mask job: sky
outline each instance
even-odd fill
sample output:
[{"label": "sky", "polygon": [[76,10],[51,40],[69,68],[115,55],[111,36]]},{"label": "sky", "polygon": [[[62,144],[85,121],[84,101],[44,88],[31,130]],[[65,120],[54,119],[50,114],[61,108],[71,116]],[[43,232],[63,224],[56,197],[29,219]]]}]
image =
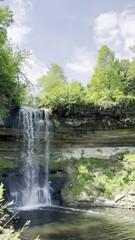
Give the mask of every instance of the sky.
[{"label": "sky", "polygon": [[31,54],[26,67],[25,65],[25,72],[27,72],[27,76],[32,83],[36,84],[36,80],[45,74],[52,63],[56,63],[62,67],[69,82],[74,81],[79,81],[84,85],[88,84],[92,75],[97,62],[98,50],[102,45],[106,45],[116,53],[116,57],[120,58],[132,58],[132,53],[129,47],[135,43],[135,0],[5,0],[0,6],[6,5],[14,12],[14,23],[8,28],[8,35],[14,45],[22,49],[30,50]]}]

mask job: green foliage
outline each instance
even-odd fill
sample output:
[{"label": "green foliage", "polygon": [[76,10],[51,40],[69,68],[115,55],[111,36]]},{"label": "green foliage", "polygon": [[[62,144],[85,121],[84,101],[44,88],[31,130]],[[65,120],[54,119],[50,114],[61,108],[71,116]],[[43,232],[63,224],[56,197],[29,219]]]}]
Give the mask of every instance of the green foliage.
[{"label": "green foliage", "polygon": [[10,26],[10,25],[13,21],[13,13],[6,7],[2,8],[0,8],[0,47],[3,46],[4,42],[5,43],[7,39],[7,27]]},{"label": "green foliage", "polygon": [[84,89],[81,84],[82,83],[77,82],[73,82],[67,86],[65,90],[65,98],[66,102],[65,106],[66,105],[70,108],[71,106],[76,105],[83,104],[84,102],[83,98],[84,96]]},{"label": "green foliage", "polygon": [[65,169],[68,164],[68,160],[61,160],[59,161],[51,161],[49,164],[49,170],[58,170],[56,169],[61,170]]},{"label": "green foliage", "polygon": [[100,106],[115,105],[123,105],[123,107],[130,104],[135,102],[135,96],[134,98],[135,88],[135,83],[134,85],[135,77],[135,61],[129,62],[129,60],[127,59],[123,59],[119,61],[119,60],[115,58],[115,53],[112,51],[106,46],[102,46],[100,50],[99,49],[98,61],[98,65],[96,66],[94,75],[92,77],[87,89],[86,90],[86,94],[85,99],[87,104],[91,102],[95,104]]},{"label": "green foliage", "polygon": [[125,153],[120,153],[119,155],[123,157],[124,155],[124,161],[120,160],[114,160],[116,161],[109,160],[89,158],[83,158],[78,161],[75,163],[76,171],[77,182],[73,187],[73,192],[75,195],[79,195],[83,192],[92,193],[92,192],[98,196],[103,196],[106,198],[113,198],[114,196],[122,191],[127,192],[133,190],[134,192],[135,188],[134,184],[135,174],[135,154]]},{"label": "green foliage", "polygon": [[64,94],[64,88],[66,84],[66,78],[64,75],[63,69],[59,66],[56,64],[51,64],[51,66],[48,70],[46,75],[42,76],[38,81],[39,86],[41,87],[41,91],[37,99],[37,104],[38,106],[47,107],[53,107],[57,106],[57,102],[60,101],[62,101]]},{"label": "green foliage", "polygon": [[14,51],[12,46],[11,45],[8,41],[7,36],[7,28],[13,21],[13,15],[11,11],[7,8],[0,8],[0,64],[0,110],[0,116],[3,118],[8,114],[11,109],[19,105],[22,101],[24,96],[25,90],[26,85],[19,82],[19,78],[23,78],[23,74],[21,70],[22,62],[24,62],[26,56],[26,52],[24,51],[20,51],[18,50]]},{"label": "green foliage", "polygon": [[12,160],[8,159],[0,159],[0,169],[7,169],[5,168],[11,169],[15,167],[15,164]]},{"label": "green foliage", "polygon": [[37,98],[37,105],[40,107],[45,107],[50,108],[53,110],[68,110],[74,108],[74,106],[81,106],[93,104],[91,105],[105,106],[119,105],[123,108],[128,108],[130,105],[135,103],[135,83],[134,85],[135,77],[135,60],[131,61],[131,62],[127,59],[118,60],[115,56],[115,53],[111,50],[105,45],[99,49],[99,52],[97,66],[95,67],[95,71],[87,87],[83,87],[79,82],[74,82],[67,84],[66,78],[63,71],[61,67],[56,64],[52,64],[45,76],[41,77],[38,81],[41,91]]},{"label": "green foliage", "polygon": [[25,92],[26,85],[19,82],[19,78],[21,75],[21,63],[23,60],[23,54],[21,51],[17,52],[14,52],[10,45],[5,44],[4,47],[0,48],[0,63],[1,61],[0,70],[0,106],[3,111],[8,111],[14,107],[19,106],[23,99]]},{"label": "green foliage", "polygon": [[127,91],[130,95],[131,97],[133,95],[134,97],[135,91],[135,60],[133,60],[130,64],[127,75]]},{"label": "green foliage", "polygon": [[111,51],[107,46],[103,46],[99,51],[98,62],[98,64],[96,68],[95,67],[95,72],[93,76],[89,85],[86,97],[89,101],[93,102],[98,105],[107,105],[116,104],[118,101],[118,96],[124,95],[122,90],[123,86],[121,82],[123,78],[123,76],[122,72],[118,71],[119,69],[119,62],[115,57],[114,52]]},{"label": "green foliage", "polygon": [[37,105],[40,107],[48,107],[54,110],[55,109],[59,108],[64,107],[69,109],[72,105],[83,103],[84,90],[81,84],[77,82],[72,82],[71,84],[67,84],[66,79],[66,78],[63,71],[61,67],[55,64],[52,64],[47,73],[47,74],[38,80],[39,86],[41,87],[41,91],[37,98]]},{"label": "green foliage", "polygon": [[98,59],[98,65],[101,69],[102,68],[108,65],[108,64],[112,65],[115,60],[115,56],[114,52],[109,49],[106,45],[104,45],[99,49],[98,54],[99,52]]}]

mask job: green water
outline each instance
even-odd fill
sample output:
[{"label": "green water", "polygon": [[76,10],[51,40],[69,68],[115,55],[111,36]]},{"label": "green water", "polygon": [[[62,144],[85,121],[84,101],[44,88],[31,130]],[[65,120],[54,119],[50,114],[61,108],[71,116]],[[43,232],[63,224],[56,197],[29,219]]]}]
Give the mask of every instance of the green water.
[{"label": "green water", "polygon": [[31,219],[31,224],[29,228],[24,233],[23,237],[28,240],[32,239],[38,235],[39,235],[41,240],[135,240],[135,212],[130,210],[106,209],[76,210],[75,209],[61,208],[50,207],[50,208],[39,209],[32,211],[26,211],[20,212],[20,225],[27,219]]}]

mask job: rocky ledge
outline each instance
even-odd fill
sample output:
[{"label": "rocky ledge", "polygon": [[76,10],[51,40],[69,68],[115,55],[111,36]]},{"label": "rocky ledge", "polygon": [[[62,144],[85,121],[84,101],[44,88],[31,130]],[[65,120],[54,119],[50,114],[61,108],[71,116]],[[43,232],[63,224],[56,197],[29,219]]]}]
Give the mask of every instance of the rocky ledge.
[{"label": "rocky ledge", "polygon": [[112,200],[106,199],[102,197],[97,197],[99,198],[94,199],[94,197],[86,197],[86,195],[80,196],[76,202],[72,203],[72,204],[77,206],[80,207],[105,207],[116,208],[131,209],[135,209],[135,192],[131,192],[127,193],[121,192],[115,196],[114,200]]},{"label": "rocky ledge", "polygon": [[66,198],[66,205],[77,207],[85,208],[98,207],[106,207],[113,208],[130,209],[135,209],[135,193],[134,191],[130,191],[132,192],[126,193],[122,192],[116,195],[114,199],[112,200],[106,199],[103,197],[97,197],[90,195],[92,196],[88,196],[84,191],[82,194],[75,197],[70,193],[67,192],[68,198],[67,200]]}]

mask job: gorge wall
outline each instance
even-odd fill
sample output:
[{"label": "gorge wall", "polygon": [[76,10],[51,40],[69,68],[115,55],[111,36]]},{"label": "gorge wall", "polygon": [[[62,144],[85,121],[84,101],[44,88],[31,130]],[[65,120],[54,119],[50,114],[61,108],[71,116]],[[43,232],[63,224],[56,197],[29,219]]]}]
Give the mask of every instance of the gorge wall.
[{"label": "gorge wall", "polygon": [[[78,106],[68,111],[62,109],[49,114],[53,126],[49,129],[50,133],[50,148],[51,152],[50,154],[49,173],[50,171],[49,179],[51,187],[56,190],[53,197],[59,204],[65,203],[70,204],[77,203],[77,198],[72,196],[72,191],[73,183],[78,180],[75,178],[70,177],[74,175],[74,171],[76,171],[74,167],[74,159],[79,159],[83,157],[89,158],[90,157],[96,157],[101,155],[110,157],[110,155],[114,155],[116,152],[120,152],[122,148],[129,148],[134,151],[135,141],[135,118],[133,113],[129,118],[120,108],[111,108],[101,109],[91,106],[88,108]],[[21,158],[20,153],[22,142],[22,130],[17,128],[17,120],[16,116],[18,110],[15,110],[3,125],[1,121],[0,134],[0,177],[6,189],[5,195],[9,195],[9,184],[10,180],[13,175],[19,179],[18,170],[21,167],[19,159]],[[40,132],[41,155],[44,151],[45,146],[44,143],[44,132]],[[40,160],[40,166],[42,169],[42,157],[39,156]],[[68,192],[69,199],[65,199]],[[100,153],[102,148],[102,154]],[[72,179],[72,181],[68,180]],[[108,149],[109,146],[109,153]]]}]

